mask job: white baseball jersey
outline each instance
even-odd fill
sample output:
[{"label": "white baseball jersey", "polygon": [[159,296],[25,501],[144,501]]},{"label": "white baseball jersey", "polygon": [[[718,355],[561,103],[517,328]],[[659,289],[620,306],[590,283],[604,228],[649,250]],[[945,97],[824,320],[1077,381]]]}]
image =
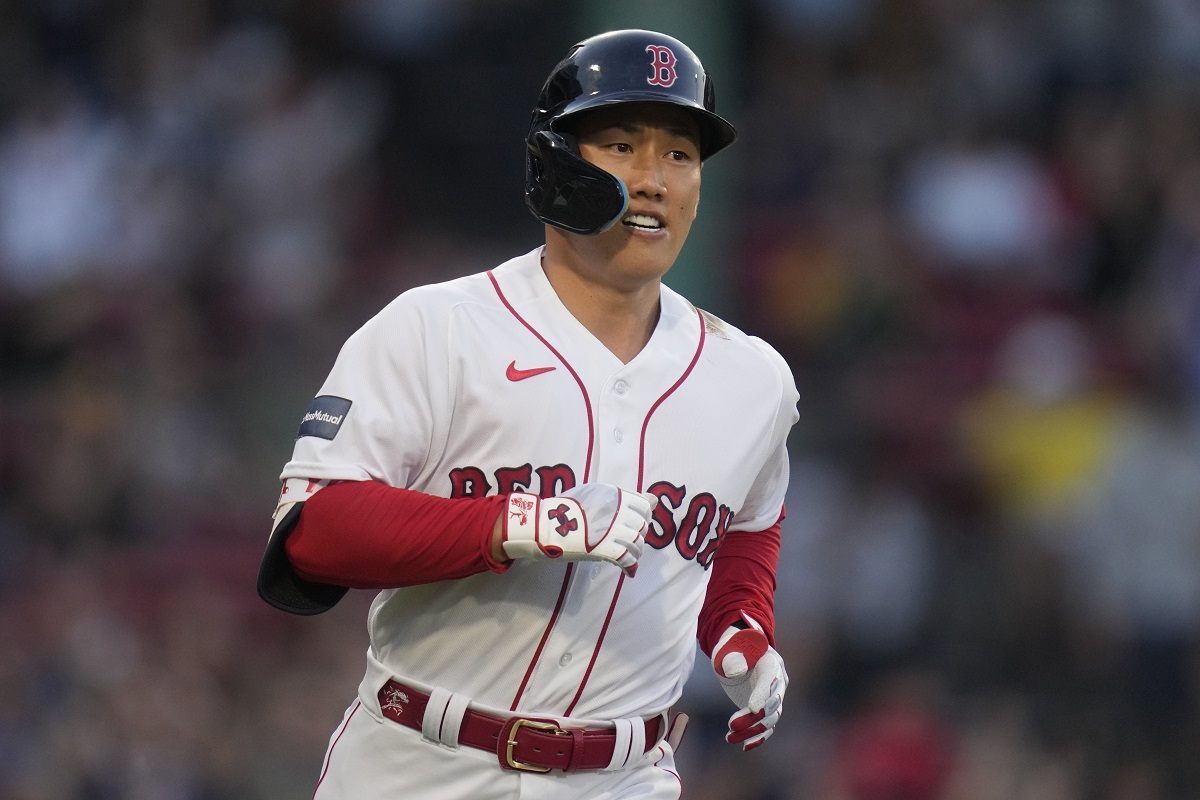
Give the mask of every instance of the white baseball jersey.
[{"label": "white baseball jersey", "polygon": [[[763,531],[778,521],[787,482],[786,434],[797,418],[795,385],[784,360],[766,344],[698,310],[673,290],[661,287],[661,316],[646,348],[624,365],[563,306],[540,267],[540,248],[484,273],[406,291],[349,338],[305,419],[283,479],[373,480],[450,498],[523,490],[550,496],[585,482],[606,482],[660,496],[636,578],[605,562],[516,561],[504,572],[380,592],[369,611],[370,660],[394,676],[464,694],[483,706],[585,720],[604,720],[657,714],[677,700],[692,667],[698,616],[717,544],[727,530]],[[363,685],[364,701],[378,687]]]}]

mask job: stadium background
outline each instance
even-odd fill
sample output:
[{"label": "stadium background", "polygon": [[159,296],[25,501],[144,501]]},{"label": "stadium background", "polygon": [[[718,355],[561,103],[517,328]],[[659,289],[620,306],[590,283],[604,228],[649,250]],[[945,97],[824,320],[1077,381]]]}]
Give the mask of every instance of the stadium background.
[{"label": "stadium background", "polygon": [[1200,6],[1186,0],[779,0],[570,4],[511,0],[208,0],[56,0],[0,4],[0,706],[0,796],[17,800],[307,798],[326,742],[361,673],[365,595],[354,594],[327,616],[297,620],[268,609],[253,593],[254,572],[297,419],[347,334],[405,287],[482,269],[538,243],[541,231],[521,205],[522,136],[539,83],[570,42],[607,27],[655,27],[690,41],[716,75],[720,107],[741,129],[741,142],[707,167],[701,226],[668,282],[785,353],[799,381],[802,417],[791,441],[795,473],[780,577],[779,638],[792,678],[783,725],[768,746],[744,756],[719,740],[728,705],[700,662],[684,703],[695,719],[679,760],[690,800],[1150,799],[1199,795],[1200,445]]}]

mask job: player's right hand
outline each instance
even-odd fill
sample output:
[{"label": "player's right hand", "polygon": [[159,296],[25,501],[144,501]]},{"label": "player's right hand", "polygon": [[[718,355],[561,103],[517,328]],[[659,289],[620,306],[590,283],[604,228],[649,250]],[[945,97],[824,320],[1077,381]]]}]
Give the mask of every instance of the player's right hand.
[{"label": "player's right hand", "polygon": [[630,577],[634,576],[653,508],[657,503],[657,497],[627,490],[610,484],[588,483],[564,492],[561,496],[542,498],[532,494],[516,492],[510,495],[504,514],[502,533],[502,547],[508,558],[544,558],[570,561],[587,560],[607,561],[620,567]]},{"label": "player's right hand", "polygon": [[760,624],[743,612],[744,627],[732,625],[727,628],[713,648],[712,661],[718,680],[728,696],[738,708],[729,719],[726,741],[733,744],[742,744],[743,750],[748,751],[761,745],[772,735],[782,713],[784,696],[788,685],[788,676],[781,656],[771,645]]}]

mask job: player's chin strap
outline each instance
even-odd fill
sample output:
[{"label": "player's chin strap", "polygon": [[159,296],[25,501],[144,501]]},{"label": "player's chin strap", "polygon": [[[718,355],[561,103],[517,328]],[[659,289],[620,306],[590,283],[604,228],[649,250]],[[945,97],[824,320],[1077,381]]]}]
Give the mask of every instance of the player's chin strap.
[{"label": "player's chin strap", "polygon": [[526,204],[541,221],[572,233],[591,235],[608,230],[624,215],[628,206],[628,189],[620,179],[581,158],[569,134],[543,130],[531,135],[528,141]]}]

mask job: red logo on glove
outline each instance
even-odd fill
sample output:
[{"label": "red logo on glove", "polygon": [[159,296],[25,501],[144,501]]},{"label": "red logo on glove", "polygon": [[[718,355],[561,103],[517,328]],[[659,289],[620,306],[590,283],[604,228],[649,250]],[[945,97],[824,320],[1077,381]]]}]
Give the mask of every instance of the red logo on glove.
[{"label": "red logo on glove", "polygon": [[559,523],[555,529],[558,534],[565,537],[572,531],[578,530],[578,521],[568,516],[569,509],[566,504],[561,504],[547,513]]},{"label": "red logo on glove", "polygon": [[534,509],[534,502],[523,497],[510,497],[510,516],[519,519],[520,523],[524,525],[528,520],[528,513]]}]

